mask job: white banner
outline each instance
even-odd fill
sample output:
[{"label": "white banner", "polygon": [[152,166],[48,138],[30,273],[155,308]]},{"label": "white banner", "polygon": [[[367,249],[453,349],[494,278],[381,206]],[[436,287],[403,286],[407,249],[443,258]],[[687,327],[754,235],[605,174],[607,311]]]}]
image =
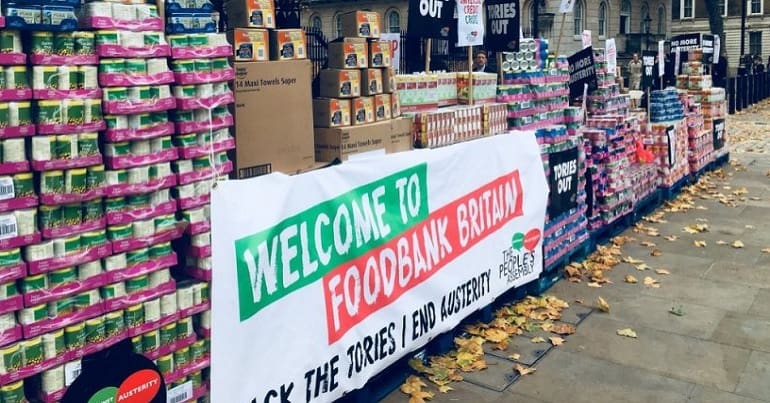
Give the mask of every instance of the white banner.
[{"label": "white banner", "polygon": [[592,46],[592,31],[588,30],[584,30],[582,33],[582,43],[583,49]]},{"label": "white banner", "polygon": [[571,13],[573,12],[575,0],[561,0],[559,10],[559,12],[563,14],[566,13]]},{"label": "white banner", "polygon": [[675,53],[674,68],[674,75],[677,76],[679,75],[679,72],[681,60],[681,54],[679,49],[677,49]]},{"label": "white banner", "polygon": [[720,35],[714,35],[714,56],[713,64],[718,64],[719,62],[720,53],[721,47],[721,40],[719,36]]},{"label": "white banner", "polygon": [[244,403],[255,401],[328,402],[364,385],[373,376],[438,335],[457,326],[462,319],[490,303],[505,291],[537,279],[542,270],[542,233],[548,194],[539,148],[533,132],[513,132],[434,150],[419,150],[356,161],[292,177],[277,173],[246,180],[221,182],[212,190],[213,262],[211,399],[215,402]]},{"label": "white banner", "polygon": [[485,25],[483,17],[483,0],[457,0],[456,5],[458,20],[458,39],[457,46],[461,47],[474,46],[483,46],[485,30]]},{"label": "white banner", "polygon": [[614,37],[606,40],[605,45],[605,56],[607,65],[607,69],[608,73],[612,74],[616,74],[617,66],[617,51]]},{"label": "white banner", "polygon": [[658,44],[658,76],[660,77],[664,75],[665,69],[665,42],[663,41],[659,41]]},{"label": "white banner", "polygon": [[390,42],[391,56],[391,65],[395,71],[396,74],[400,74],[400,66],[401,44],[401,33],[381,33],[380,36],[380,41],[385,41]]}]

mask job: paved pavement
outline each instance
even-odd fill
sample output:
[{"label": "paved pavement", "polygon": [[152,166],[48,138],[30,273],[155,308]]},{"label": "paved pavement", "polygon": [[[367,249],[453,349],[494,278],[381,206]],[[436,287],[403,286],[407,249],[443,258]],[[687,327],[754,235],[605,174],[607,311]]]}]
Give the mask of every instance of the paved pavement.
[{"label": "paved pavement", "polygon": [[[450,384],[454,390],[442,394],[428,381],[425,389],[436,393],[433,402],[531,402],[535,403],[660,402],[745,403],[770,401],[770,254],[762,251],[770,246],[770,155],[770,106],[765,105],[743,114],[729,117],[728,125],[741,143],[732,145],[731,164],[723,168],[723,175],[712,175],[691,191],[692,208],[685,212],[670,212],[684,203],[661,209],[663,223],[644,222],[642,231],[628,230],[622,235],[631,238],[622,247],[622,257],[631,257],[648,265],[651,269],[640,272],[633,264],[621,263],[604,274],[612,283],[598,288],[590,287],[586,279],[579,283],[562,280],[547,292],[571,304],[562,314],[560,321],[578,323],[575,334],[564,336],[564,344],[554,347],[530,342],[535,333],[525,333],[514,337],[508,350],[521,353],[520,361],[534,360],[548,348],[548,353],[534,363],[535,373],[521,376],[510,384],[515,375],[512,361],[485,353],[487,369],[474,373],[461,373],[466,380]],[[409,402],[409,395],[395,391],[384,402]],[[708,225],[708,231],[691,234],[684,231],[684,226]],[[611,306],[608,313],[598,311],[596,300],[600,296]],[[633,328],[638,338],[618,336],[617,329]],[[644,284],[645,276],[659,280],[658,289]],[[638,283],[633,284],[623,281],[627,275],[637,277]],[[661,236],[648,236],[649,228],[656,228]],[[654,269],[666,269],[670,274],[657,274]],[[742,242],[743,248],[732,247],[736,240]],[[697,247],[694,241],[705,241],[705,247]],[[664,238],[673,235],[677,237],[673,242]]]}]

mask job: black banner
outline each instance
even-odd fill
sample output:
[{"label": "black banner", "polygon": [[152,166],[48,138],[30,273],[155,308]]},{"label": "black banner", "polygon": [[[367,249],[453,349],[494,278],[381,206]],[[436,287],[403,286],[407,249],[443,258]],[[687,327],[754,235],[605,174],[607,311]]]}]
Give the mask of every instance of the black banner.
[{"label": "black banner", "polygon": [[[680,53],[686,53],[690,50],[700,48],[701,46],[701,33],[690,33],[675,36],[670,39],[670,46],[669,53],[674,54],[678,48]],[[712,41],[712,48],[713,46],[713,39]]]},{"label": "black banner", "polygon": [[448,39],[455,35],[457,24],[455,17],[456,0],[409,0],[408,27],[409,25],[408,35],[413,37],[432,38]]},{"label": "black banner", "polygon": [[658,77],[657,70],[655,63],[655,57],[657,56],[657,52],[653,51],[644,51],[642,55],[642,63],[643,65],[642,70],[642,81],[641,86],[642,90],[645,90],[653,85],[655,79]]},{"label": "black banner", "polygon": [[718,150],[724,147],[725,143],[725,119],[714,119],[712,132],[713,134],[713,146],[714,150]]},{"label": "black banner", "polygon": [[568,57],[570,77],[570,98],[582,97],[585,84],[588,84],[588,88],[589,92],[596,89],[598,85],[596,72],[593,55],[593,47],[588,47]]},{"label": "black banner", "polygon": [[668,157],[669,167],[673,167],[676,161],[676,146],[677,148],[676,139],[676,133],[674,125],[666,127],[666,132],[668,143]]},{"label": "black banner", "polygon": [[578,179],[578,148],[574,147],[569,149],[549,154],[549,165],[550,169],[549,178],[549,185],[550,189],[549,198],[548,213],[551,218],[557,217],[570,210],[577,207]]},{"label": "black banner", "polygon": [[519,0],[488,0],[485,2],[486,10],[486,29],[485,48],[490,51],[506,51],[510,52],[519,51],[520,9]]}]

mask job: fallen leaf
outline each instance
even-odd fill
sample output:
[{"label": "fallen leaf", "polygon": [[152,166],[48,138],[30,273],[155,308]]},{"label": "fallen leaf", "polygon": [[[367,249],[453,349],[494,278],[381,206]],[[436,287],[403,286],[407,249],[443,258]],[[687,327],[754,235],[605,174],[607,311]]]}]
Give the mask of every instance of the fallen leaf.
[{"label": "fallen leaf", "polygon": [[589,282],[587,285],[592,288],[601,288],[602,286],[602,285],[596,282]]},{"label": "fallen leaf", "polygon": [[660,275],[667,275],[671,274],[668,270],[664,269],[656,269],[655,272]]},{"label": "fallen leaf", "polygon": [[484,333],[484,338],[488,341],[494,343],[501,343],[508,340],[509,335],[505,331],[498,329],[494,328],[492,329],[487,329]]},{"label": "fallen leaf", "polygon": [[421,391],[422,388],[427,386],[420,377],[411,374],[401,386],[400,389],[403,393],[408,394],[412,394]]},{"label": "fallen leaf", "polygon": [[565,340],[563,338],[556,336],[554,337],[550,337],[549,340],[553,346],[559,346],[563,344]]},{"label": "fallen leaf", "polygon": [[508,359],[515,360],[519,360],[521,356],[519,353],[515,353],[508,356]]},{"label": "fallen leaf", "polygon": [[616,331],[619,336],[623,336],[631,338],[637,338],[637,335],[635,331],[629,328],[623,328],[625,329],[620,329]]},{"label": "fallen leaf", "polygon": [[651,256],[656,257],[662,256],[663,254],[663,252],[662,251],[658,249],[655,249],[651,252]]},{"label": "fallen leaf", "polygon": [[723,240],[720,240],[716,241],[716,244],[719,245],[725,245],[729,244],[725,241]]},{"label": "fallen leaf", "polygon": [[635,266],[636,270],[641,271],[643,271],[651,269],[651,267],[644,263],[636,265]]},{"label": "fallen leaf", "polygon": [[671,235],[669,236],[665,236],[664,239],[665,239],[672,242],[676,241],[678,238],[679,237],[675,235]]},{"label": "fallen leaf", "polygon": [[523,375],[528,375],[534,373],[536,370],[536,368],[530,367],[525,367],[519,364],[516,364],[514,368],[520,375],[525,376]]},{"label": "fallen leaf", "polygon": [[681,304],[679,307],[672,307],[668,312],[674,315],[679,316],[684,316],[683,306],[682,308]]},{"label": "fallen leaf", "polygon": [[427,400],[429,400],[433,399],[434,395],[434,393],[427,391],[420,391],[414,393],[410,395],[409,403],[423,403]]},{"label": "fallen leaf", "polygon": [[770,248],[764,248],[766,249],[762,249],[761,252],[766,253],[770,253]]},{"label": "fallen leaf", "polygon": [[576,329],[574,325],[569,324],[565,323],[558,323],[554,324],[547,329],[543,326],[543,330],[549,331],[549,332],[561,335],[567,335],[575,333]]},{"label": "fallen leaf", "polygon": [[639,281],[633,276],[629,274],[625,276],[624,280],[626,283],[635,284]]},{"label": "fallen leaf", "polygon": [[646,241],[642,242],[641,241],[641,245],[646,247],[655,248],[656,246],[656,244],[652,242]]},{"label": "fallen leaf", "polygon": [[689,226],[688,227],[684,227],[684,232],[686,232],[690,234],[697,234],[698,232],[697,230]]},{"label": "fallen leaf", "polygon": [[581,299],[577,299],[576,298],[575,303],[582,304],[585,302]]},{"label": "fallen leaf", "polygon": [[629,256],[630,257],[625,257],[623,260],[623,262],[631,264],[636,264],[643,263],[643,261]]},{"label": "fallen leaf", "polygon": [[607,301],[600,296],[597,299],[597,305],[599,309],[603,312],[607,313],[610,311],[610,307]]},{"label": "fallen leaf", "polygon": [[651,277],[645,277],[644,282],[645,285],[654,288],[658,288],[660,287],[660,283],[658,280],[654,279]]},{"label": "fallen leaf", "polygon": [[441,393],[448,393],[448,392],[453,390],[453,388],[451,386],[447,385],[443,385],[438,387],[438,391]]},{"label": "fallen leaf", "polygon": [[531,342],[537,344],[546,342],[544,341],[546,340],[542,337],[538,336],[531,339]]},{"label": "fallen leaf", "polygon": [[699,240],[701,241],[697,240],[693,242],[696,247],[700,247],[705,248],[707,245],[705,241]]},{"label": "fallen leaf", "polygon": [[744,243],[742,241],[738,240],[735,240],[731,245],[733,248],[740,249],[745,247]]},{"label": "fallen leaf", "polygon": [[745,225],[745,228],[748,229],[755,229],[755,226],[751,225]]}]

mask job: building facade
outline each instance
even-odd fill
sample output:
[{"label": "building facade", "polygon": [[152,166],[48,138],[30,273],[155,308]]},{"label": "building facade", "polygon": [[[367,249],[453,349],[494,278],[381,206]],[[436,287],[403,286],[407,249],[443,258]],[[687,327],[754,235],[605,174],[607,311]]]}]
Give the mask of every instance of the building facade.
[{"label": "building facade", "polygon": [[[581,34],[583,30],[591,30],[594,46],[603,47],[606,39],[615,38],[619,54],[629,57],[633,53],[645,49],[649,43],[650,49],[655,49],[657,40],[665,38],[670,32],[670,0],[577,0],[573,13],[564,16],[564,33],[562,37],[560,53],[570,54],[582,49]],[[397,32],[407,30],[408,0],[355,1],[335,0],[309,0],[304,5],[302,11],[302,25],[320,28],[329,40],[337,39],[340,28],[339,16],[346,12],[357,10],[368,10],[380,12],[383,18],[383,32]],[[562,16],[558,14],[560,0],[521,0],[521,18],[522,32],[526,38],[531,36],[534,23],[535,7],[539,2],[539,29],[541,37],[550,39],[554,48],[562,21]]]},{"label": "building facade", "polygon": [[[745,37],[745,54],[752,55],[759,55],[765,64],[770,56],[770,49],[767,45],[770,40],[770,0],[747,0],[747,13]],[[704,0],[673,0],[671,8],[672,14],[672,35],[695,32],[710,32],[707,7]],[[730,70],[735,71],[739,63],[741,47],[741,4],[739,0],[720,0],[718,6],[724,21],[725,38],[722,38],[721,45],[725,50]]]}]

